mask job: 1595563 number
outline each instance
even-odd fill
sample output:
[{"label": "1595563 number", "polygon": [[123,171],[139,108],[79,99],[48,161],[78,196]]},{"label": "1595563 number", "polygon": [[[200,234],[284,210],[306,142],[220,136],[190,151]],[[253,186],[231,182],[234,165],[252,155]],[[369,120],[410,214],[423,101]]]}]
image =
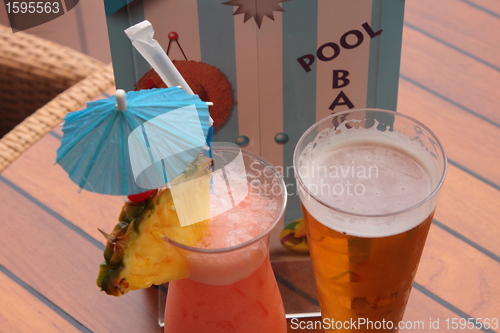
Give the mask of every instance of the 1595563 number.
[{"label": "1595563 number", "polygon": [[499,322],[498,318],[448,318],[444,321],[446,322],[447,329],[463,329],[461,330],[468,329],[497,329],[499,326]]},{"label": "1595563 number", "polygon": [[14,1],[12,2],[7,2],[5,3],[8,14],[17,14],[19,13],[24,14],[28,13],[29,14],[36,14],[34,13],[43,14],[41,13],[48,14],[52,13],[56,14],[60,12],[60,6],[59,2],[40,2],[42,1],[34,2],[24,2]]}]

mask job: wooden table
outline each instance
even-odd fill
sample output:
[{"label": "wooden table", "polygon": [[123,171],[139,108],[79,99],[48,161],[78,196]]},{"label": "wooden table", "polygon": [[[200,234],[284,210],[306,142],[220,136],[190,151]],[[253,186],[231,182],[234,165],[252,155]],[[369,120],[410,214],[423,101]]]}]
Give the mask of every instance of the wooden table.
[{"label": "wooden table", "polygon": [[[412,328],[403,331],[430,331],[430,321],[439,321],[439,332],[466,331],[481,331],[477,328],[461,330],[452,328],[452,324],[460,318],[500,318],[500,171],[500,154],[498,146],[500,142],[500,0],[407,0],[404,33],[398,111],[415,117],[433,129],[443,142],[449,157],[449,172],[408,305],[405,319]],[[157,323],[157,292],[155,288],[133,292],[119,298],[107,296],[96,287],[95,281],[105,241],[96,228],[112,230],[123,199],[85,192],[79,193],[60,166],[52,166],[61,136],[60,129],[54,129],[0,174],[0,332],[162,332]],[[313,308],[315,303],[314,290],[309,282],[300,280],[310,274],[308,262],[302,260],[299,266],[275,265],[285,301]],[[289,274],[292,269],[304,269],[304,274]],[[497,329],[481,329],[487,332],[500,331]]]}]

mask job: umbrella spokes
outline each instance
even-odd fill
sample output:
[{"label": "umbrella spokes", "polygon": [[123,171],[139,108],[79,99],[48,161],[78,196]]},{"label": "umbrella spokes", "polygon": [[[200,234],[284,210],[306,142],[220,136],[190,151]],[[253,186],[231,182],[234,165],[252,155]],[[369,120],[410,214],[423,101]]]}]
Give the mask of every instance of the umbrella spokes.
[{"label": "umbrella spokes", "polygon": [[101,136],[98,141],[97,145],[94,150],[91,154],[91,156],[88,162],[88,167],[85,171],[82,178],[81,177],[80,182],[78,185],[82,188],[83,188],[92,169],[96,161],[97,156],[100,151],[101,151],[103,144],[107,139],[108,141],[108,136],[111,131],[111,128],[115,122],[116,116],[119,114],[115,113],[113,117],[112,115],[108,120],[104,131],[105,135]]},{"label": "umbrella spokes", "polygon": [[84,110],[69,113],[65,116],[63,126],[63,131],[72,133],[71,138],[67,139],[64,145],[60,146],[57,152],[57,157],[56,162],[59,162],[60,158],[62,158],[90,133],[94,131],[96,127],[99,127],[102,123],[108,121],[109,115],[104,112],[99,113],[93,117],[88,117]]}]

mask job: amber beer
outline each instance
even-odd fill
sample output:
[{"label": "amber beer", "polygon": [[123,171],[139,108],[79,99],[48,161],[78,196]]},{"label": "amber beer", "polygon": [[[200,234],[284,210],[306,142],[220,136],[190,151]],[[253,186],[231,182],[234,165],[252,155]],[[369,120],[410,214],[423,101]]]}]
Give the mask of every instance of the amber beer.
[{"label": "amber beer", "polygon": [[348,111],[328,117],[314,125],[302,136],[297,145],[294,158],[294,165],[303,212],[325,331],[330,332],[397,332],[399,323],[403,320],[404,311],[436,206],[437,196],[446,174],[446,158],[438,139],[424,125],[409,117],[390,111],[370,109]]},{"label": "amber beer", "polygon": [[371,238],[364,238],[346,235],[327,228],[303,209],[304,216],[307,221],[308,229],[308,238],[318,287],[320,304],[323,318],[333,319],[337,322],[351,322],[352,317],[357,326],[351,330],[360,332],[374,330],[381,332],[396,332],[392,328],[396,328],[398,323],[403,319],[404,309],[409,297],[412,284],[432,218],[431,216],[418,226],[404,233],[387,237]]}]

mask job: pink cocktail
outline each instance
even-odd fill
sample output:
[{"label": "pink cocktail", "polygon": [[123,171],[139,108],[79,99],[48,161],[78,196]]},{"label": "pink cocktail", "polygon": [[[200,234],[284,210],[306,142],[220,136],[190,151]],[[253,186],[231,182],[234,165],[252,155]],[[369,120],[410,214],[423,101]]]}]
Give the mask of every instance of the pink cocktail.
[{"label": "pink cocktail", "polygon": [[190,271],[190,278],[171,282],[168,291],[165,315],[165,333],[224,333],[228,332],[247,333],[259,333],[263,332],[286,333],[287,327],[283,302],[270,264],[269,253],[269,235],[282,216],[286,202],[286,190],[282,179],[274,167],[260,157],[236,148],[223,147],[214,149],[214,162],[221,172],[215,172],[212,178],[210,225],[201,242],[194,247],[190,247],[171,240],[166,240],[174,245],[185,259]]}]

